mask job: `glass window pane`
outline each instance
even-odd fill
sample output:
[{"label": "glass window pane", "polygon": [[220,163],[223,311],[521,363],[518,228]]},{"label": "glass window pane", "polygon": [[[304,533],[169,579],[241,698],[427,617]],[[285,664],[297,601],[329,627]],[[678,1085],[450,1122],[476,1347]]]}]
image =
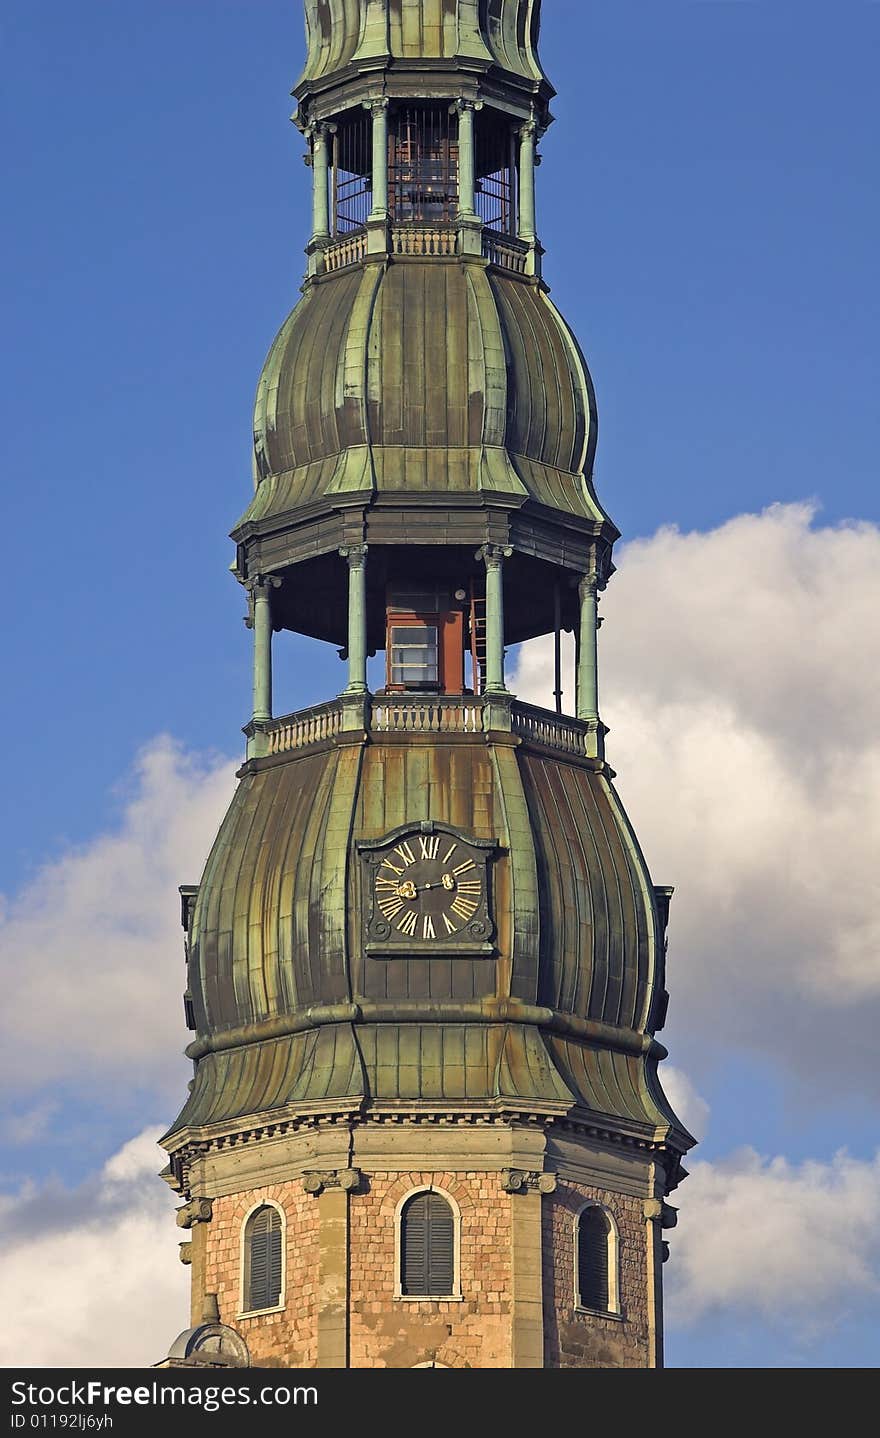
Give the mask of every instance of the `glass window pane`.
[{"label": "glass window pane", "polygon": [[438,656],[438,631],[436,626],[413,625],[409,626],[392,626],[390,636],[390,659],[391,683],[400,685],[434,683],[438,682],[439,673]]}]

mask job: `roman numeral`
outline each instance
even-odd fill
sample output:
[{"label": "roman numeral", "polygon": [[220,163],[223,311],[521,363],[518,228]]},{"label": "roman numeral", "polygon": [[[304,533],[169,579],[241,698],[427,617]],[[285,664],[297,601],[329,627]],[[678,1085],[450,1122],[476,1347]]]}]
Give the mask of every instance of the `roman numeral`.
[{"label": "roman numeral", "polygon": [[447,852],[443,857],[442,863],[447,863],[458,846],[457,842],[453,842]]},{"label": "roman numeral", "polygon": [[433,860],[437,858],[440,842],[440,836],[426,837],[420,836],[419,841],[421,858],[425,860]]},{"label": "roman numeral", "polygon": [[446,928],[447,934],[453,934],[457,932],[456,927],[445,913],[442,916]]},{"label": "roman numeral", "polygon": [[477,907],[476,901],[458,895],[451,905],[451,910],[464,920],[468,921],[476,911]]},{"label": "roman numeral", "polygon": [[479,895],[481,892],[481,883],[478,878],[477,880],[459,882],[457,887],[460,894],[472,894]]},{"label": "roman numeral", "polygon": [[378,904],[383,915],[390,921],[399,913],[404,906],[403,901],[395,896],[389,897],[379,899]]},{"label": "roman numeral", "polygon": [[396,879],[390,879],[380,876],[376,877],[375,886],[377,890],[390,890],[396,893],[398,886]]},{"label": "roman numeral", "polygon": [[395,847],[394,852],[399,855],[406,865],[412,865],[415,861],[415,857],[408,843],[404,841],[399,845]]},{"label": "roman numeral", "polygon": [[382,862],[382,866],[386,866],[396,875],[401,875],[404,871],[403,869],[397,867],[386,857]]},{"label": "roman numeral", "polygon": [[433,921],[430,915],[425,915],[423,918],[423,939],[431,939],[435,938],[435,931]]},{"label": "roman numeral", "polygon": [[417,922],[417,916],[414,910],[409,910],[398,922],[397,927],[399,931],[408,936],[414,936]]},{"label": "roman numeral", "polygon": [[470,859],[453,868],[452,872],[456,877],[461,874],[476,868],[474,861]]}]

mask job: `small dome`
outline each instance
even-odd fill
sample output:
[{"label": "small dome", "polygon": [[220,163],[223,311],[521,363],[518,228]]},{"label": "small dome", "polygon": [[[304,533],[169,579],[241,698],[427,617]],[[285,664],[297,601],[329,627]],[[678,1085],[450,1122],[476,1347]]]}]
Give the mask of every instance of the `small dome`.
[{"label": "small dome", "polygon": [[519,78],[551,90],[536,53],[541,0],[491,0],[478,6],[474,0],[444,0],[442,9],[437,0],[317,0],[306,0],[305,15],[308,52],[305,69],[296,87],[296,93],[351,64],[364,63],[389,55],[399,62],[423,58],[471,61],[483,66],[494,65]]},{"label": "small dome", "polygon": [[573,336],[543,288],[466,261],[430,260],[358,265],[310,284],[273,343],[259,383],[254,419],[256,496],[241,522],[265,518],[346,494],[421,490],[502,495],[540,503],[594,522],[606,519],[593,494],[590,476],[596,437],[595,401],[587,369]]}]

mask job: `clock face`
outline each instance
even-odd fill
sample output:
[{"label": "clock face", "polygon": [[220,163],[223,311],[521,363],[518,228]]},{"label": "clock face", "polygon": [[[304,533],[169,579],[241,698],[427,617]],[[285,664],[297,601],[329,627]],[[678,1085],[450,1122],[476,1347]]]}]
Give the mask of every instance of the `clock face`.
[{"label": "clock face", "polygon": [[369,861],[370,909],[367,940],[378,941],[388,948],[403,946],[420,952],[427,948],[455,948],[478,952],[485,951],[491,930],[488,911],[486,846],[479,846],[452,831],[428,826],[398,835],[375,849]]}]

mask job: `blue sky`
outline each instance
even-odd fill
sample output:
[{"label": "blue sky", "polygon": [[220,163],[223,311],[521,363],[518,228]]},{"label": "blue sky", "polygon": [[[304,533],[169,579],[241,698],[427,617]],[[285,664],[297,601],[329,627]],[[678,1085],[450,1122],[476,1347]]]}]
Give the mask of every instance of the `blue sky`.
[{"label": "blue sky", "polygon": [[[149,786],[135,756],[168,733],[186,758],[160,771],[186,793],[215,782],[214,756],[239,754],[249,695],[249,647],[227,533],[250,496],[250,407],[264,352],[299,291],[308,218],[308,172],[288,113],[303,51],[300,0],[156,0],[148,6],[131,0],[8,0],[3,20],[6,225],[1,236],[6,341],[0,354],[7,582],[4,633],[8,696],[2,715],[8,821],[0,835],[2,888],[11,902],[46,890],[47,865],[87,855],[126,827]],[[620,613],[603,633],[604,697],[619,709],[621,791],[664,858],[632,714],[654,684],[613,654],[614,636],[634,656],[657,589],[688,569],[684,551],[651,536],[675,525],[740,567],[718,628],[731,644],[762,631],[750,604],[760,595],[768,626],[790,634],[791,679],[757,739],[786,773],[850,756],[828,737],[868,710],[870,695],[848,698],[850,677],[868,664],[869,626],[831,635],[836,609],[870,617],[846,521],[878,522],[877,70],[880,6],[664,0],[664,4],[546,2],[541,57],[559,92],[538,178],[546,279],[587,353],[599,397],[599,494],[628,540],[646,541],[620,573]],[[699,1159],[716,1164],[746,1144],[768,1157],[833,1166],[840,1147],[867,1164],[877,1145],[877,1096],[869,1070],[847,1053],[851,1009],[821,977],[797,978],[798,925],[778,927],[777,963],[794,977],[785,998],[768,990],[721,1024],[688,967],[675,986],[676,900],[673,907],[671,1052],[712,1111]],[[185,1076],[172,1043],[165,1088],[149,1067],[109,1086],[101,1060],[105,1028],[94,1035],[94,1084],[63,1064],[47,1087],[37,1051],[14,1104],[30,1112],[50,1104],[38,1141],[10,1140],[5,1166],[11,1191],[28,1178],[70,1191],[139,1130],[169,1118]],[[827,1322],[734,1297],[669,1330],[668,1361],[679,1366],[865,1366],[877,1361],[876,1325],[864,1322],[869,1292],[832,1302]],[[278,647],[278,709],[301,708],[340,687],[334,651],[291,639]],[[695,577],[666,633],[653,613],[653,650],[699,685],[707,666],[687,668],[703,639],[680,639],[705,600]],[[773,518],[746,533],[736,517],[813,499],[816,513],[783,529]],[[661,874],[643,832],[656,881],[695,886],[683,842]],[[862,1013],[875,1003],[863,940],[852,995]],[[166,897],[173,916],[176,882],[197,880],[204,854],[184,852]],[[734,937],[755,954],[775,919]],[[848,742],[866,757],[877,711]],[[780,1039],[772,1042],[760,1016],[777,1003]],[[845,803],[837,829],[821,831],[832,850],[847,832]],[[795,668],[809,649],[829,660],[815,672]],[[779,882],[774,891],[794,909],[802,891]],[[681,937],[697,953],[698,914]],[[716,694],[737,705],[720,666]],[[717,1005],[737,1006],[736,991],[717,990]],[[815,589],[823,607],[798,611]]]}]

